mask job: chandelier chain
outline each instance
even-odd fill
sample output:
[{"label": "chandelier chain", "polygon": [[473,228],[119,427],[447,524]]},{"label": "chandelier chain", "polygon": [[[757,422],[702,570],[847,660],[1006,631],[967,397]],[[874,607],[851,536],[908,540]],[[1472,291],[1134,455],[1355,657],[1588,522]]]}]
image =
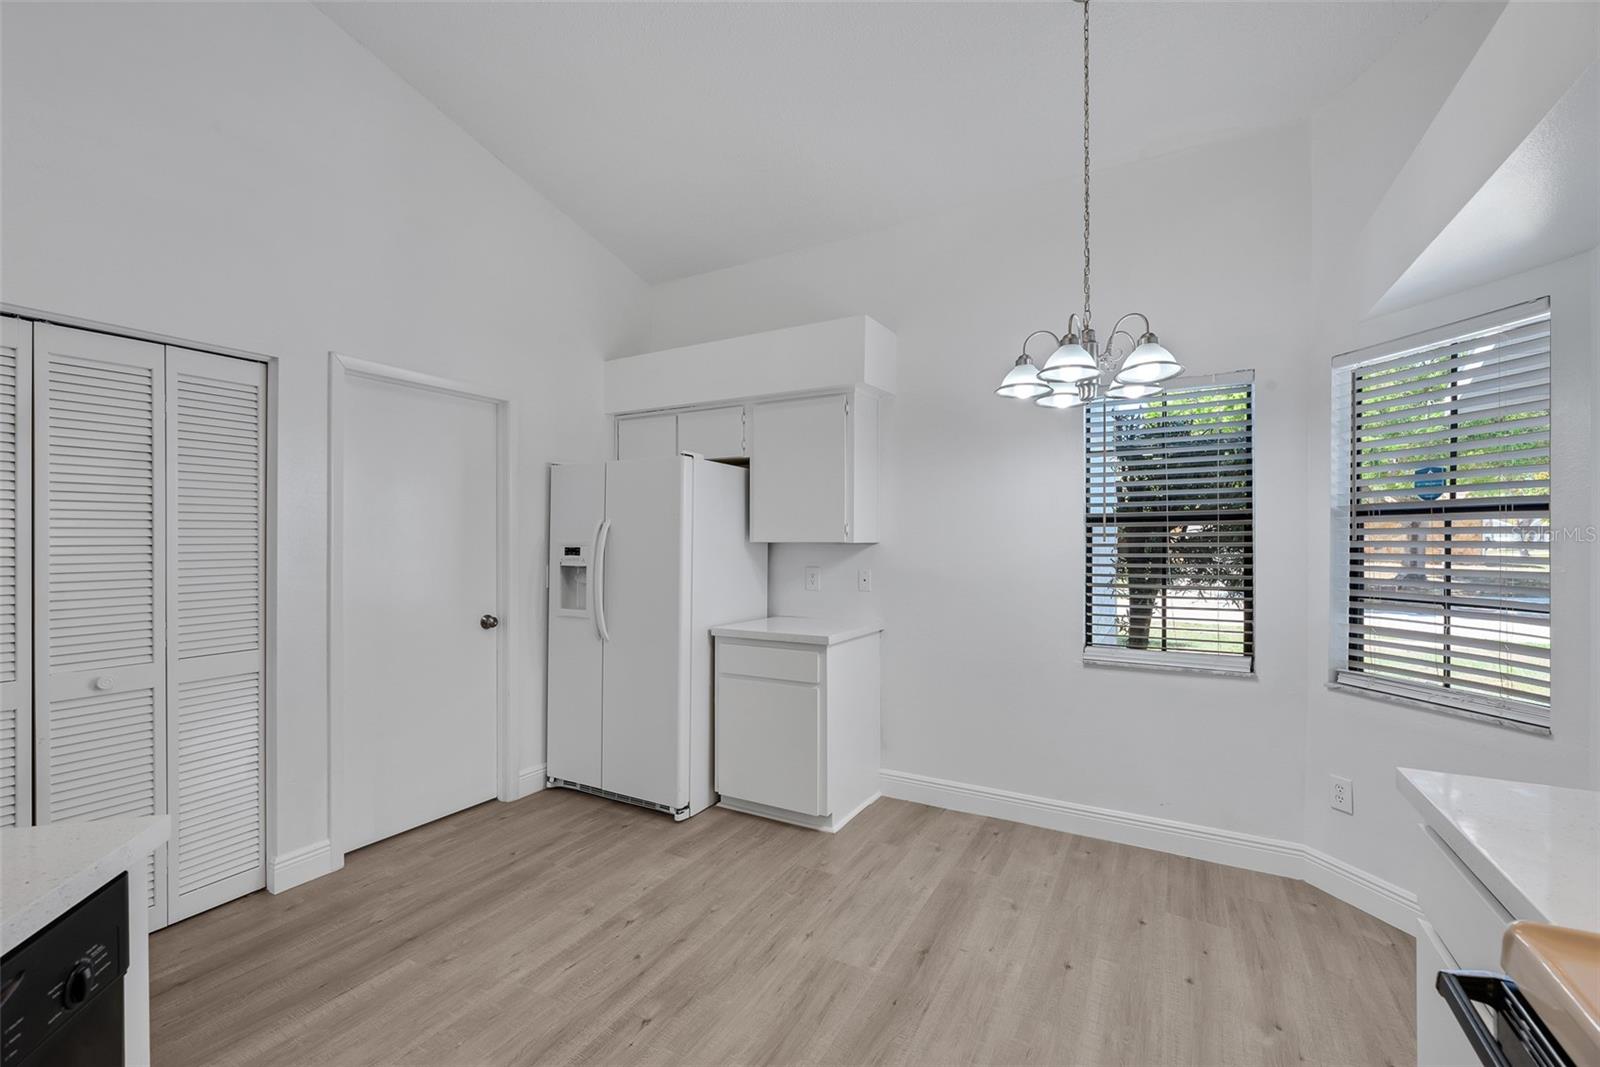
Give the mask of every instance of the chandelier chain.
[{"label": "chandelier chain", "polygon": [[1091,291],[1090,276],[1090,78],[1089,0],[1080,0],[1083,6],[1083,176],[1084,198],[1083,227],[1084,254],[1083,259],[1083,327],[1088,328],[1090,321]]}]

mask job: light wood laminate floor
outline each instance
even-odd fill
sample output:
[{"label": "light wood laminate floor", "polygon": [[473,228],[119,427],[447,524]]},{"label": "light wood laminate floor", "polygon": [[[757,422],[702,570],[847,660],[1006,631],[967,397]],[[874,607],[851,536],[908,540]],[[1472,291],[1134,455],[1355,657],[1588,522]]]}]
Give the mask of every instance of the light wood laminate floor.
[{"label": "light wood laminate floor", "polygon": [[351,854],[344,870],[275,897],[261,892],[159,932],[152,939],[154,1058],[163,1067],[199,1064],[853,1063],[1414,1064],[1413,940],[1305,884],[1136,848],[882,799],[835,836],[714,809],[683,823],[605,800],[558,789],[511,804],[489,803]]}]

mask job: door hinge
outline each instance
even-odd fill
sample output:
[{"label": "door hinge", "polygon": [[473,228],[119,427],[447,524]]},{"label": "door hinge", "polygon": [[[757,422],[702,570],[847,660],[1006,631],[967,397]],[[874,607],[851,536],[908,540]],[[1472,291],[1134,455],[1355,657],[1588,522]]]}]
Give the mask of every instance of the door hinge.
[{"label": "door hinge", "polygon": [[844,402],[844,411],[847,416],[850,412],[850,399],[847,397]]},{"label": "door hinge", "polygon": [[844,524],[844,534],[847,538],[850,534],[850,525],[848,522]]}]

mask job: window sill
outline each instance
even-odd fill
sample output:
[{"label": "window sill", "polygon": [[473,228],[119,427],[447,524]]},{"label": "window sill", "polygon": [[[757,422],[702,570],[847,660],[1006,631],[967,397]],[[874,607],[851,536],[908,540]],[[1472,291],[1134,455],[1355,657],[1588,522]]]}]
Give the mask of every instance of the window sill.
[{"label": "window sill", "polygon": [[1325,686],[1329,691],[1381,701],[1538,736],[1550,737],[1552,733],[1550,725],[1524,721],[1500,715],[1491,710],[1428,699],[1377,683],[1354,682],[1338,677],[1326,681]]},{"label": "window sill", "polygon": [[1083,651],[1084,666],[1202,674],[1255,679],[1253,657],[1176,652],[1155,652],[1088,646]]}]

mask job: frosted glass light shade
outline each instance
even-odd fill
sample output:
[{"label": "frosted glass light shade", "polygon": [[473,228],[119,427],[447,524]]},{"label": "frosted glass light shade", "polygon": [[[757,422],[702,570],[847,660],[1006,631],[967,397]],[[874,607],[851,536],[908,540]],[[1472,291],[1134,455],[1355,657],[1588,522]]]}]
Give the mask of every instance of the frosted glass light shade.
[{"label": "frosted glass light shade", "polygon": [[1099,370],[1096,360],[1082,345],[1075,342],[1065,342],[1058,347],[1045,363],[1039,375],[1042,380],[1051,383],[1074,383],[1098,377]]},{"label": "frosted glass light shade", "polygon": [[1123,400],[1130,399],[1137,399],[1163,392],[1159,386],[1152,384],[1142,384],[1117,381],[1107,388],[1104,394],[1106,398]]},{"label": "frosted glass light shade", "polygon": [[1084,402],[1075,384],[1057,388],[1049,394],[1036,398],[1034,402],[1037,406],[1053,409],[1067,409],[1079,406]]},{"label": "frosted glass light shade", "polygon": [[1005,376],[1000,385],[995,391],[997,395],[1008,398],[1027,400],[1042,396],[1051,392],[1051,387],[1040,379],[1038,372],[1027,357],[1023,355]]},{"label": "frosted glass light shade", "polygon": [[1158,343],[1152,340],[1138,345],[1129,355],[1116,375],[1116,382],[1127,384],[1146,384],[1165,381],[1182,373],[1183,368],[1171,353]]}]

